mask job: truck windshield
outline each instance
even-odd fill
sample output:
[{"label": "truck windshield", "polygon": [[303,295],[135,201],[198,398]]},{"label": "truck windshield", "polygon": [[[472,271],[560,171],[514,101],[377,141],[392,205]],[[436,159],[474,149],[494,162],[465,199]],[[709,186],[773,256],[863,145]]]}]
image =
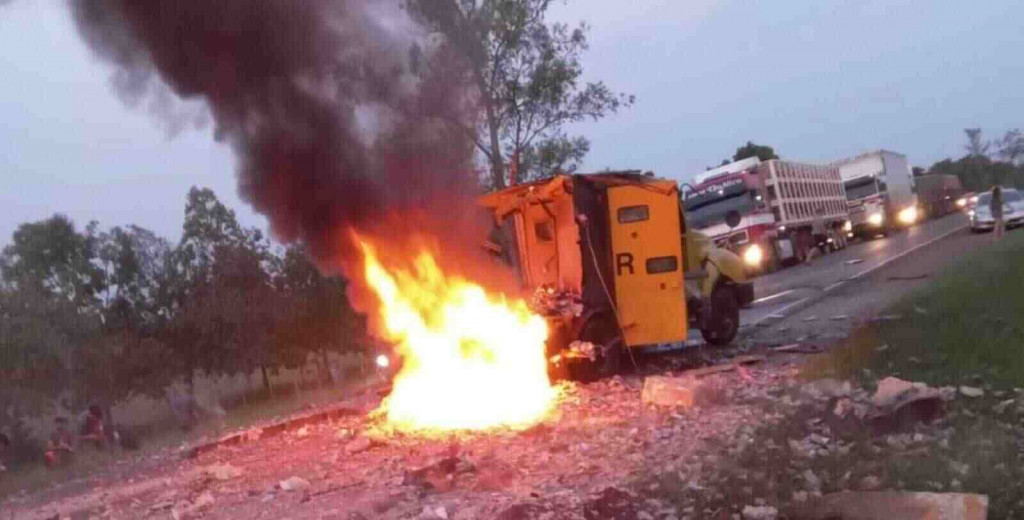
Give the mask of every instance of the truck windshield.
[{"label": "truck windshield", "polygon": [[878,193],[877,186],[874,177],[868,177],[853,179],[844,183],[847,199],[852,201],[861,199]]},{"label": "truck windshield", "polygon": [[687,208],[687,220],[694,229],[702,229],[724,221],[726,213],[732,210],[736,210],[742,215],[749,213],[753,206],[753,192],[750,190],[728,195],[722,198],[709,201]]}]

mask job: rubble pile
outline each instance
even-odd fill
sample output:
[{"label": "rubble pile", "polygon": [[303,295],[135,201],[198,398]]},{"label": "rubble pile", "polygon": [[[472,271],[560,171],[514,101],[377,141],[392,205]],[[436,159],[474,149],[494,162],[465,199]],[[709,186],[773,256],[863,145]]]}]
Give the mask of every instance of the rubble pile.
[{"label": "rubble pile", "polygon": [[414,435],[394,430],[379,415],[341,416],[273,436],[264,436],[207,450],[153,477],[169,482],[157,491],[105,506],[118,518],[275,518],[394,518],[467,519],[490,518],[523,519],[645,518],[660,519],[695,517],[665,501],[644,495],[635,485],[649,475],[681,474],[700,486],[702,468],[714,463],[703,459],[706,444],[732,438],[738,430],[748,431],[766,419],[754,403],[779,382],[775,374],[752,367],[746,380],[734,372],[713,374],[700,380],[702,385],[718,389],[714,403],[699,400],[695,406],[646,406],[641,399],[644,377],[611,378],[587,384],[563,384],[559,403],[548,419],[525,430],[506,430],[477,433]]},{"label": "rubble pile", "polygon": [[534,312],[544,316],[578,317],[582,315],[584,308],[581,296],[573,290],[560,290],[548,285],[537,287],[530,300],[529,305]]}]

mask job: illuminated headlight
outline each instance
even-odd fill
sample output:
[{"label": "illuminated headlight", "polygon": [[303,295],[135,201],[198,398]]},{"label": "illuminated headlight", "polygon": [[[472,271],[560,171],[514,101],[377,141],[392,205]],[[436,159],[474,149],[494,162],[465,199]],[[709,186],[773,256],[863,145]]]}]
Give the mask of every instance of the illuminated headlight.
[{"label": "illuminated headlight", "polygon": [[376,361],[377,366],[381,368],[386,368],[391,364],[389,359],[386,355],[382,354],[377,356]]},{"label": "illuminated headlight", "polygon": [[970,198],[970,202],[973,203],[977,203],[978,199],[978,196],[973,196]]},{"label": "illuminated headlight", "polygon": [[915,222],[917,218],[917,211],[916,207],[912,206],[904,209],[899,212],[898,217],[901,223],[906,224],[911,224]]},{"label": "illuminated headlight", "polygon": [[956,205],[961,208],[966,206],[967,202],[967,198],[960,198],[956,201]]},{"label": "illuminated headlight", "polygon": [[975,210],[972,209],[968,211],[968,216],[972,218],[974,218],[976,214]]},{"label": "illuminated headlight", "polygon": [[743,256],[746,263],[751,266],[759,266],[763,258],[763,252],[759,245],[755,244],[748,247],[744,252]]},{"label": "illuminated headlight", "polygon": [[852,222],[848,220],[844,223],[843,230],[847,232],[851,232],[853,228]]},{"label": "illuminated headlight", "polygon": [[871,214],[868,218],[869,223],[875,226],[879,226],[883,223],[884,219],[883,213],[875,213]]}]

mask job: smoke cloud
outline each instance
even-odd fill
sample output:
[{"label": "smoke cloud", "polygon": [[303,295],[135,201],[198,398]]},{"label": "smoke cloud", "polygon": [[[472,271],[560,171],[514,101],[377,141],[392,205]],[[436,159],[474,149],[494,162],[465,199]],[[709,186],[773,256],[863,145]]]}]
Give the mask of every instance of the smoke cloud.
[{"label": "smoke cloud", "polygon": [[302,240],[323,268],[344,267],[358,257],[348,234],[352,228],[368,236],[386,237],[419,231],[435,231],[434,237],[457,235],[476,188],[471,145],[451,122],[465,120],[469,97],[442,68],[425,66],[444,54],[393,0],[68,0],[79,32],[96,55],[114,66],[112,86],[123,99],[135,101],[158,96],[168,88],[181,100],[205,102],[213,119],[217,138],[229,144],[237,155],[239,192],[244,199],[269,218],[274,236],[286,241]]}]

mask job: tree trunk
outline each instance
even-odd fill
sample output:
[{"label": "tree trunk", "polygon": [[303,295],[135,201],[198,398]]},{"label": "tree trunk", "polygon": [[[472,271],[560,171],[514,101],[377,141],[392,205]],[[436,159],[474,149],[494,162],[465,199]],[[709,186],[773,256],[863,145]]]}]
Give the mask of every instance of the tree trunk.
[{"label": "tree trunk", "polygon": [[479,66],[474,66],[474,75],[484,108],[486,117],[489,140],[492,186],[496,191],[506,187],[506,182],[499,138],[500,128],[495,110],[494,103],[483,77],[483,72]]},{"label": "tree trunk", "polygon": [[325,380],[333,385],[335,382],[333,374],[330,369],[329,358],[326,349],[321,348],[322,361],[323,365],[323,369],[326,375],[326,378],[322,378],[320,379]]},{"label": "tree trunk", "polygon": [[269,378],[267,369],[265,365],[260,365],[260,368],[264,387],[270,397],[273,398],[274,396],[273,388]]}]

